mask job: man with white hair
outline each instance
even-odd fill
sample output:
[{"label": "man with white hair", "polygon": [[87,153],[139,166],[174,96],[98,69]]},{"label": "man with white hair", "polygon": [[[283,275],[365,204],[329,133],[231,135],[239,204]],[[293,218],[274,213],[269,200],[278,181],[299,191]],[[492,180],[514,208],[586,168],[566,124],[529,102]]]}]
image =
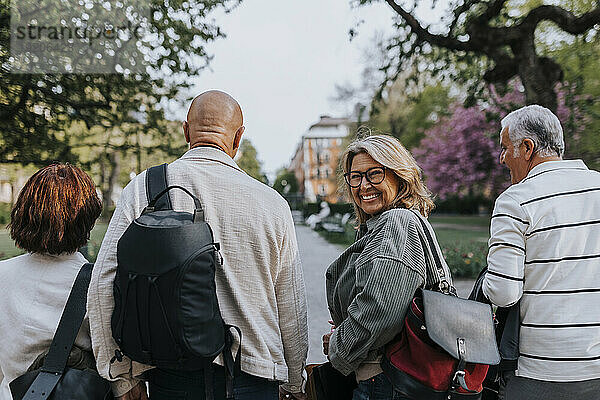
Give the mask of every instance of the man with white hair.
[{"label": "man with white hair", "polygon": [[491,222],[487,273],[483,285],[483,292],[493,304],[503,307],[511,306],[520,301],[520,333],[518,367],[516,371],[505,375],[501,388],[505,400],[552,399],[598,399],[600,393],[600,174],[587,168],[581,160],[563,160],[564,146],[563,133],[559,120],[549,109],[532,104],[510,113],[502,121],[500,162],[510,169],[512,185],[497,198]]}]

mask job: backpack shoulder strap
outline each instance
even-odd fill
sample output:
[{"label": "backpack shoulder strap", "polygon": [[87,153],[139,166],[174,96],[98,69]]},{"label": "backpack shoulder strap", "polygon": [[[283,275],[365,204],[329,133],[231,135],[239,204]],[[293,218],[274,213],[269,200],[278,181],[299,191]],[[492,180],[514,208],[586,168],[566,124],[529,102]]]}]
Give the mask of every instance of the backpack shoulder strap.
[{"label": "backpack shoulder strap", "polygon": [[[146,196],[149,203],[161,192],[168,187],[166,172],[167,163],[160,165],[151,167],[146,172]],[[170,200],[169,193],[167,192],[156,201],[155,210],[168,210],[173,208]]]},{"label": "backpack shoulder strap", "polygon": [[87,262],[81,268],[75,280],[47,355],[40,372],[29,388],[22,400],[34,400],[48,398],[58,383],[65,369],[70,352],[80,328],[86,311],[87,295],[88,287],[90,282],[93,264]]}]

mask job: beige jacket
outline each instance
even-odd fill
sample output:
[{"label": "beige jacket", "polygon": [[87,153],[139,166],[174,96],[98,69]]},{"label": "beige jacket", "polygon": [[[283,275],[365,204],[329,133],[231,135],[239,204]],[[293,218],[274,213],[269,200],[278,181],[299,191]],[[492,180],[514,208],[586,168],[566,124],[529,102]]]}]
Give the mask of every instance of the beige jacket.
[{"label": "beige jacket", "polygon": [[[226,323],[238,326],[243,334],[241,367],[244,372],[256,376],[288,383],[283,387],[292,392],[300,392],[303,382],[303,370],[308,349],[305,290],[294,228],[289,207],[283,198],[272,189],[245,174],[227,154],[215,148],[196,147],[168,166],[167,179],[170,185],[183,185],[199,198],[204,208],[206,219],[213,230],[216,241],[220,243],[224,267],[216,273],[216,287],[222,315]],[[135,378],[150,367],[126,360],[109,364],[117,347],[112,337],[110,320],[114,305],[112,290],[117,261],[116,254],[118,240],[133,219],[139,216],[146,205],[145,171],[131,181],[124,189],[99,252],[88,295],[88,308],[93,348],[101,376],[114,381],[113,388],[117,396],[126,393],[136,382]],[[179,190],[172,190],[170,194],[175,210],[192,212],[194,206],[191,198]]]},{"label": "beige jacket", "polygon": [[[25,373],[37,357],[49,349],[71,289],[81,267],[87,260],[78,252],[71,254],[52,255],[28,253],[0,262],[0,326],[0,400],[12,400],[9,384],[12,380]],[[75,342],[80,348],[91,349],[87,316],[83,322]]]}]

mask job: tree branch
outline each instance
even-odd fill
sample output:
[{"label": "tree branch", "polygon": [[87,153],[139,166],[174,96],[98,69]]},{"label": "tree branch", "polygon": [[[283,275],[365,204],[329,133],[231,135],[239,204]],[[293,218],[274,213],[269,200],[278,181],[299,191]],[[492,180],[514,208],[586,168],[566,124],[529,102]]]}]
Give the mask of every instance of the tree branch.
[{"label": "tree branch", "polygon": [[401,6],[397,4],[394,0],[385,0],[392,8],[393,10],[403,18],[411,29],[411,32],[415,34],[419,39],[419,40],[427,42],[431,44],[453,50],[461,50],[466,51],[473,50],[468,42],[462,42],[453,37],[440,35],[434,35],[425,28],[408,12]]},{"label": "tree branch", "polygon": [[522,29],[531,29],[535,30],[536,26],[542,21],[545,20],[553,22],[566,32],[576,35],[583,33],[600,23],[600,7],[593,10],[578,17],[569,11],[557,6],[547,5],[543,5],[531,10],[519,26]]},{"label": "tree branch", "polygon": [[453,14],[454,14],[454,18],[451,23],[449,27],[448,35],[452,35],[452,34],[458,23],[461,15],[465,12],[467,11],[476,4],[481,3],[481,0],[465,0],[463,4],[454,9]]},{"label": "tree branch", "polygon": [[496,0],[489,2],[487,7],[485,11],[480,15],[475,18],[478,22],[485,22],[489,21],[493,18],[499,16],[500,12],[507,0]]}]

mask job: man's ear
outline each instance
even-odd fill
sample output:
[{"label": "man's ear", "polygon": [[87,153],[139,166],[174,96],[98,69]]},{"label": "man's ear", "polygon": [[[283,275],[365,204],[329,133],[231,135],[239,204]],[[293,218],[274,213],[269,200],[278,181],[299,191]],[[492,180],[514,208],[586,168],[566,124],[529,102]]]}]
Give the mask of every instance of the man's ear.
[{"label": "man's ear", "polygon": [[190,143],[189,126],[188,122],[186,121],[184,121],[182,125],[182,128],[186,142],[186,143]]},{"label": "man's ear", "polygon": [[535,143],[530,139],[526,138],[525,140],[524,138],[522,143],[525,149],[524,158],[527,161],[531,160],[534,154],[535,148]]},{"label": "man's ear", "polygon": [[236,132],[234,139],[233,148],[234,153],[237,153],[237,151],[240,145],[242,136],[245,130],[245,126],[241,126]]}]

